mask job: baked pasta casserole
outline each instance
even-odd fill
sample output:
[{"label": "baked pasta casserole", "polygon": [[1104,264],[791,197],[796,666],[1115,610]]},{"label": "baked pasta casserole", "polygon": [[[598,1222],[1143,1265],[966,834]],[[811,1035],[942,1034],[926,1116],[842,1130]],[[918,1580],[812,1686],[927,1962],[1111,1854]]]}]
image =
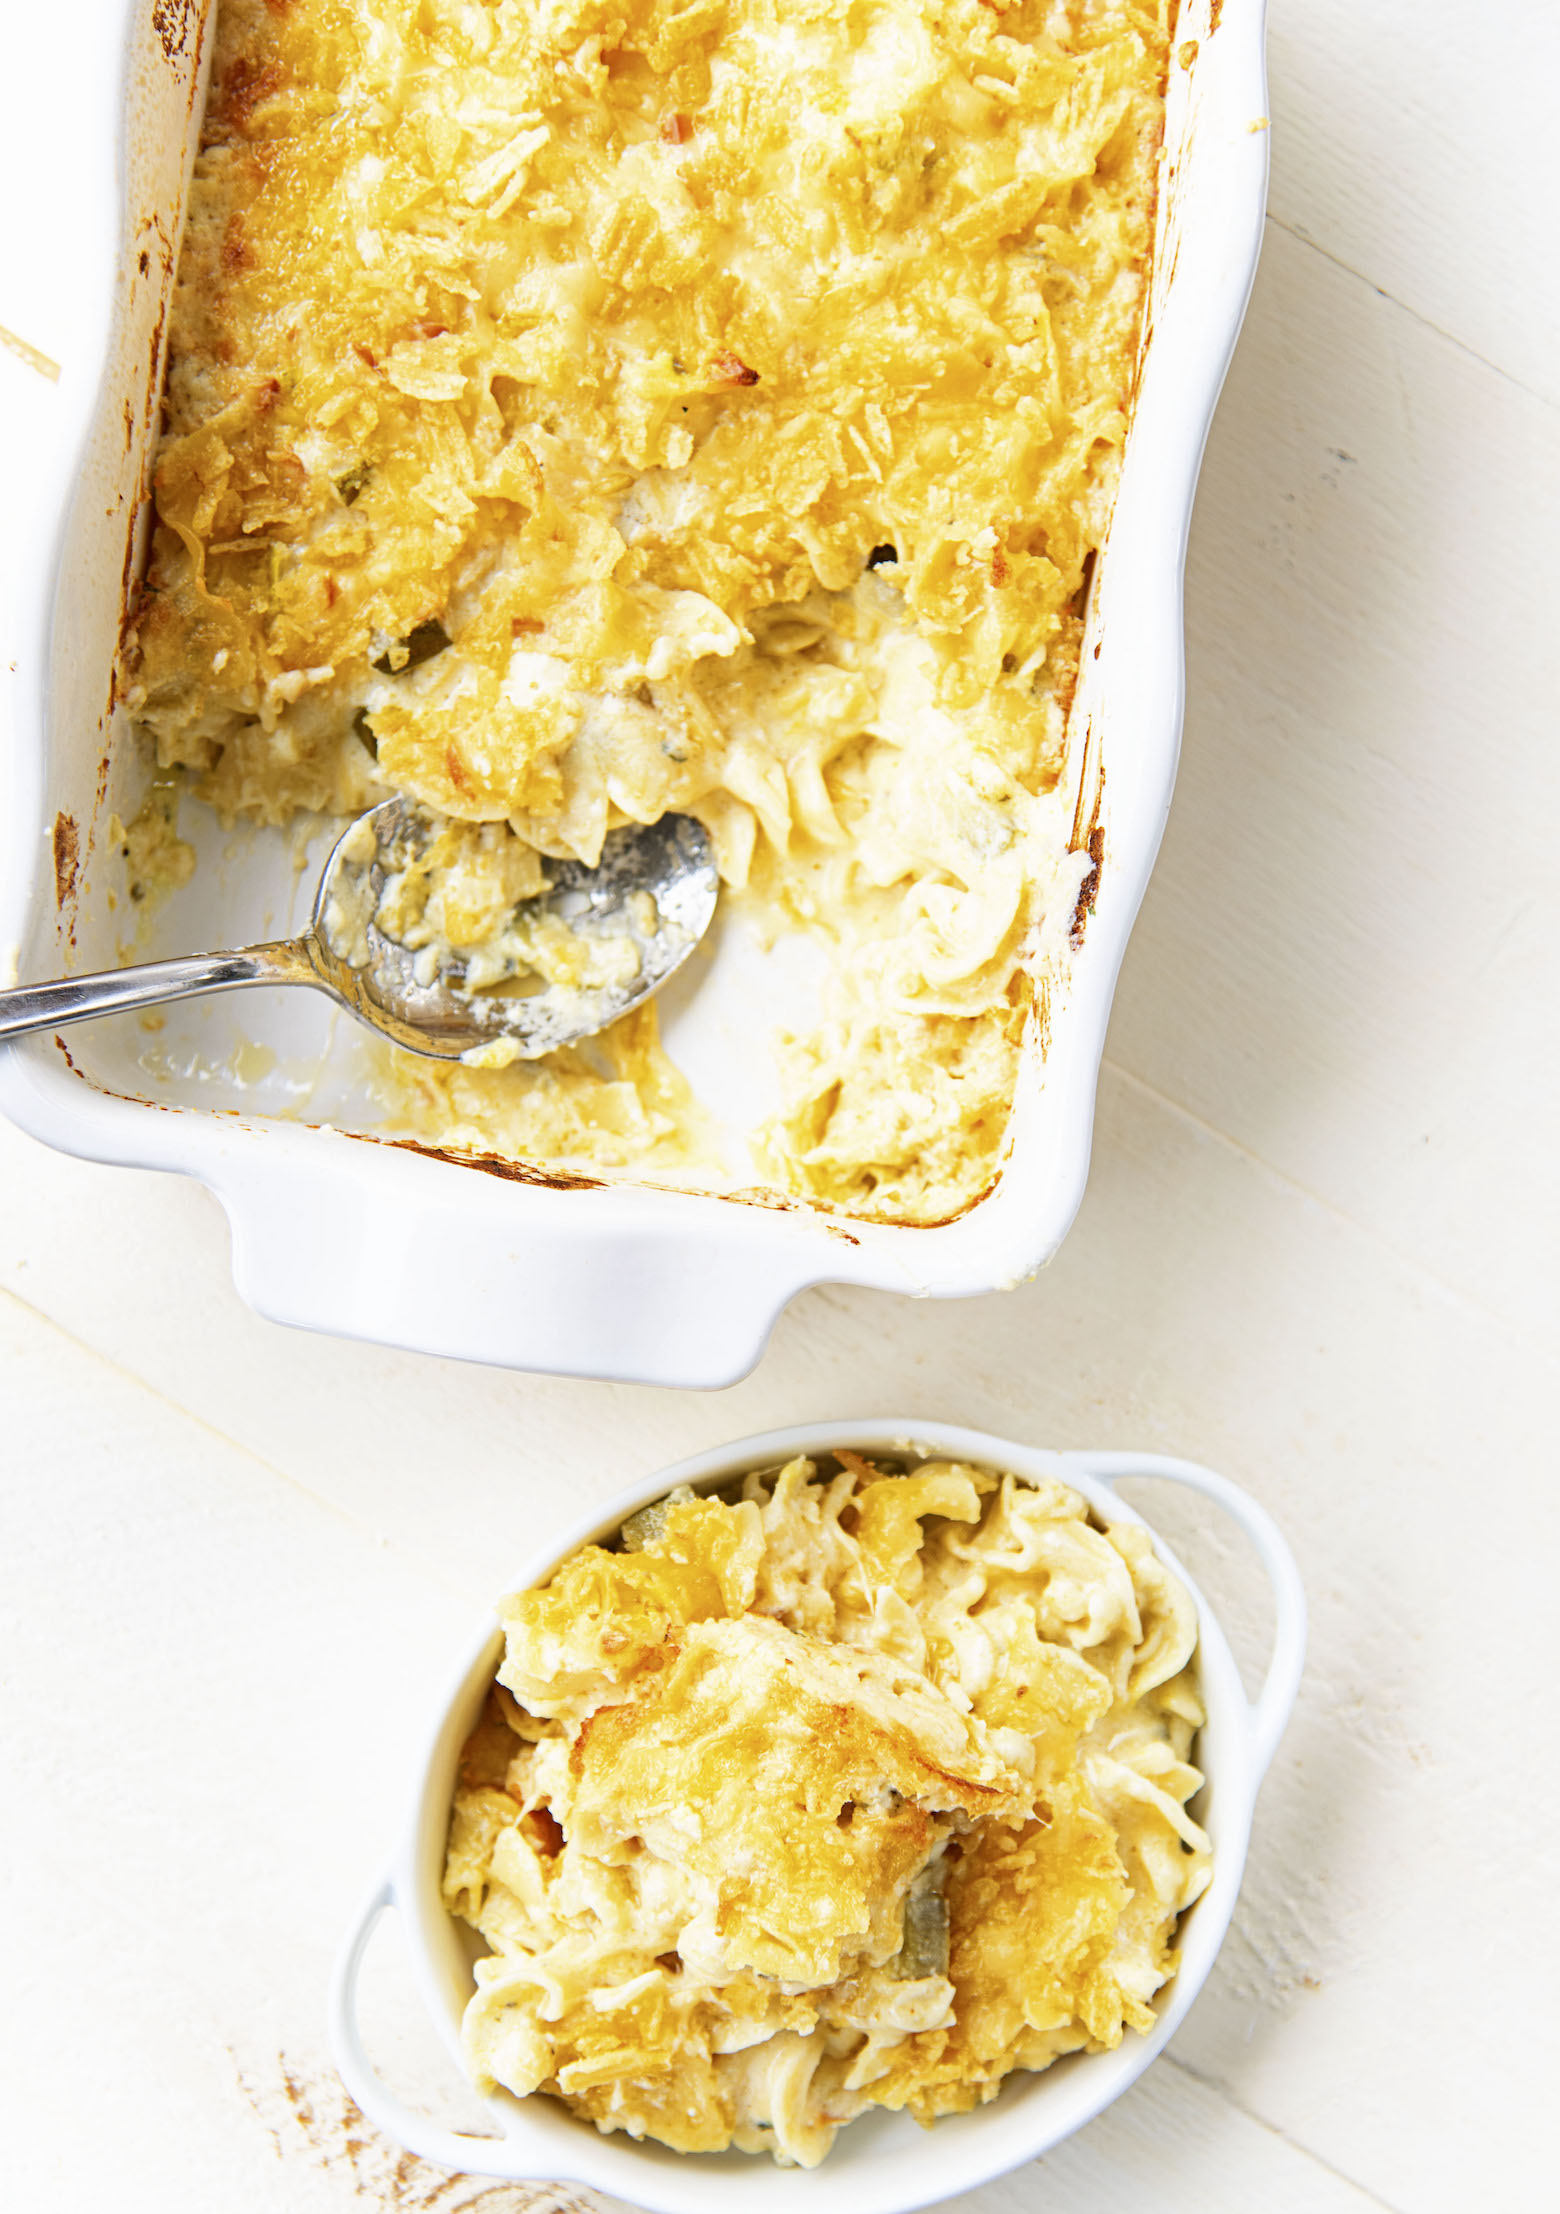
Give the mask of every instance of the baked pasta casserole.
[{"label": "baked pasta casserole", "polygon": [[1203,1780],[1189,1758],[1200,1721],[1194,1604],[1136,1523],[1098,1524],[1073,1490],[943,1461],[895,1471],[842,1450],[825,1470],[804,1459],[747,1479],[730,1499],[673,1494],[502,1607],[506,1657],[461,1762],[448,1843],[443,1899],[487,1941],[464,2022],[465,2051],[480,2088],[551,2094],[597,2125],[693,2152],[735,2147],[811,2167],[844,2123],[875,2105],[931,2121],[992,2099],[1006,2077],[1152,2027],[1154,1995],[1174,1972],[1176,1920],[1209,1882],[1211,1849],[1186,1807]]},{"label": "baked pasta casserole", "polygon": [[1113,497],[1150,254],[1171,0],[421,0],[224,0],[174,302],[150,564],[125,645],[126,700],[157,750],[224,819],[347,814],[400,791],[447,820],[438,929],[454,948],[484,942],[537,883],[537,855],[594,859],[610,826],[686,811],[712,832],[734,927],[815,949],[817,1019],[774,1036],[773,1102],[749,1131],[722,1132],[666,1056],[648,1005],[589,1048],[498,1070],[388,1056],[378,1078],[390,1118],[452,1146],[728,1188],[755,1184],[841,1211],[915,1223],[946,1219],[976,1201],[996,1175],[1042,961],[1063,956],[1085,873],[1064,776],[1087,576]]}]

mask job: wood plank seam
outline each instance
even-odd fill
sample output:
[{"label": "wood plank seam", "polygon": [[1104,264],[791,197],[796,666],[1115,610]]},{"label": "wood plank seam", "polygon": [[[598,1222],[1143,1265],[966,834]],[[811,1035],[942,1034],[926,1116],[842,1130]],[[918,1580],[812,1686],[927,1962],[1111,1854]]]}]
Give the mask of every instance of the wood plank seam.
[{"label": "wood plank seam", "polygon": [[1338,270],[1364,284],[1423,329],[1452,346],[1472,361],[1487,369],[1519,392],[1553,412],[1560,412],[1560,406],[1549,396],[1537,390],[1404,301],[1390,290],[1323,245],[1309,234],[1269,210],[1264,220],[1295,242],[1313,250]]},{"label": "wood plank seam", "polygon": [[465,1598],[466,1594],[419,1558],[411,1555],[389,1538],[295,1476],[264,1459],[253,1448],[225,1432],[133,1368],[128,1367],[67,1328],[59,1320],[9,1287],[0,1286],[0,1303],[9,1304],[34,1319],[84,1356],[116,1375],[250,1464],[255,1470],[278,1481],[360,1538],[365,1539],[371,1550],[389,1551],[424,1579],[454,1596]]},{"label": "wood plank seam", "polygon": [[1169,2050],[1161,2055],[1161,2064],[1183,2074],[1265,2133],[1357,2194],[1371,2206],[1381,2209],[1383,2214],[1405,2214],[1403,2209],[1381,2198],[1356,2178],[1289,2134],[1286,2130],[1240,2100],[1223,2082],[1202,2073]]},{"label": "wood plank seam", "polygon": [[1560,1358],[1551,1344],[1540,1336],[1527,1333],[1513,1319],[1483,1304],[1466,1290],[1442,1277],[1415,1256],[1405,1252],[1331,1200],[1278,1167],[1236,1137],[1207,1120],[1106,1053],[1100,1065],[1152,1103],[1253,1166],[1287,1194],[1319,1210],[1360,1237],[1421,1285],[1478,1321],[1492,1327],[1529,1352],[1536,1364],[1546,1370],[1560,1370]]}]

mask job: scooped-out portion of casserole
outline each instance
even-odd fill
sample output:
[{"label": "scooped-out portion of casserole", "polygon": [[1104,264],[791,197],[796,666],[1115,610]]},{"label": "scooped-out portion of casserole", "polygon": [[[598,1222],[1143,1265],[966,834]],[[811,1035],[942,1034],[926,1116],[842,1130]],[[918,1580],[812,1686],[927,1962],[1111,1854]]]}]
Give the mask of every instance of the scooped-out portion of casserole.
[{"label": "scooped-out portion of casserole", "polygon": [[451,819],[456,862],[440,926],[455,947],[488,938],[547,855],[593,859],[611,825],[687,811],[715,837],[726,897],[761,943],[805,937],[822,980],[816,1024],[775,1038],[774,1110],[736,1137],[719,1129],[661,1048],[651,1006],[590,1047],[496,1070],[387,1056],[378,1078],[390,1119],[452,1146],[725,1188],[753,1185],[883,1220],[936,1222],[971,1205],[997,1174],[1040,962],[1064,950],[1084,873],[1063,778],[1089,562],[1105,531],[1122,443],[1151,243],[1171,0],[396,0],[224,0],[174,303],[152,553],[124,655],[128,705],[172,766],[225,818],[352,812],[400,790]]}]

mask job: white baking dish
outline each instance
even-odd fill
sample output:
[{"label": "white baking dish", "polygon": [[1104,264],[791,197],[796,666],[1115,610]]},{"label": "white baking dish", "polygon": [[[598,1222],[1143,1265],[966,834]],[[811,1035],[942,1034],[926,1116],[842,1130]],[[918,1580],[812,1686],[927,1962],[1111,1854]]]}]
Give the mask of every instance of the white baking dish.
[{"label": "white baking dish", "polygon": [[[1069,759],[1079,844],[1091,842],[1100,866],[1085,937],[1048,983],[998,1187],[960,1220],[930,1229],[838,1222],[819,1213],[635,1186],[559,1186],[371,1140],[375,1110],[358,1092],[343,1025],[311,993],[244,993],[175,1012],[155,1042],[128,1017],[0,1050],[0,1106],[34,1135],[86,1157],[197,1175],[220,1196],[232,1224],[235,1278],[246,1299],[278,1320],[494,1363],[669,1384],[719,1386],[752,1365],[781,1306],[805,1285],[835,1280],[934,1296],[977,1293],[1016,1282],[1054,1254],[1086,1183],[1096,1078],[1115,979],[1161,836],[1176,767],[1182,704],[1181,570],[1198,462],[1256,264],[1266,186],[1262,0],[1209,1],[1189,0],[1178,29],[1148,336],[1116,513],[1096,573]],[[121,866],[104,837],[110,812],[133,814],[145,773],[108,695],[157,406],[162,319],[201,98],[206,15],[198,0],[158,9],[103,0],[70,85],[46,92],[74,133],[121,129],[121,200],[87,209],[99,248],[117,229],[124,285],[95,398],[83,376],[60,388],[66,433],[0,527],[30,552],[0,651],[15,667],[16,720],[0,834],[0,948],[14,946],[24,979],[112,963],[128,929]],[[143,954],[240,944],[287,928],[308,890],[289,840],[271,832],[222,833],[187,805],[181,829],[202,851],[195,881],[135,936]],[[707,1007],[671,1008],[670,1046],[695,1062],[713,1034]]]},{"label": "white baking dish", "polygon": [[502,1656],[502,1633],[484,1623],[421,1752],[408,1832],[387,1876],[374,1887],[344,1949],[331,1994],[332,2036],[339,2068],[356,2102],[378,2127],[426,2159],[462,2172],[514,2179],[580,2182],[662,2214],[724,2214],[739,2191],[743,2205],[775,2214],[901,2214],[978,2185],[1051,2149],[1125,2091],[1166,2045],[1212,1969],[1239,1892],[1257,1791],[1291,1713],[1304,1661],[1306,1603],[1292,1554],[1265,1512],[1228,1480],[1188,1462],[1132,1453],[1046,1452],[959,1427],[882,1420],[794,1427],[740,1440],[657,1473],[547,1546],[504,1589],[540,1584],[581,1545],[613,1534],[627,1516],[678,1482],[706,1490],[800,1454],[820,1455],[843,1447],[868,1455],[957,1458],[1002,1469],[1034,1482],[1060,1476],[1110,1520],[1143,1521],[1112,1489],[1122,1477],[1164,1477],[1203,1493],[1230,1514],[1252,1542],[1270,1579],[1276,1613],[1272,1657],[1258,1699],[1248,1703],[1227,1639],[1190,1577],[1157,1535],[1155,1548],[1190,1588],[1199,1614],[1199,1671],[1207,1719],[1191,1753],[1207,1780],[1192,1809],[1213,1840],[1214,1872],[1209,1888],[1178,1926],[1176,1978],[1162,1991],[1153,2033],[1126,2036],[1115,2052],[1069,2057],[1038,2076],[1014,2075],[991,2105],[924,2130],[907,2116],[869,2112],[846,2127],[819,2169],[804,2173],[741,2154],[687,2156],[596,2130],[547,2097],[489,2099],[493,2136],[457,2134],[408,2109],[385,2087],[365,2053],[357,2015],[358,1980],[369,1939],[386,1909],[397,1908],[424,2002],[452,2054],[461,2065],[460,2019],[473,1987],[468,1938],[441,1905],[440,1887],[457,1759]]}]

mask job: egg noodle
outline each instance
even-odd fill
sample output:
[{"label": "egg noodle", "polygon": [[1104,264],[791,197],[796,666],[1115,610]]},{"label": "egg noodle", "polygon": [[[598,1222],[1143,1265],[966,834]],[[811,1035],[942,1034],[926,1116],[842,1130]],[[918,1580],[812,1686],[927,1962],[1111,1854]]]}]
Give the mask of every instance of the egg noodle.
[{"label": "egg noodle", "polygon": [[[469,828],[461,899],[474,931],[535,853],[595,860],[608,827],[682,809],[710,827],[728,892],[763,941],[798,932],[824,949],[829,979],[817,1028],[776,1042],[778,1110],[752,1133],[746,1175],[819,1204],[887,1219],[937,1221],[973,1203],[996,1175],[1042,957],[1061,959],[1084,872],[1062,784],[1086,579],[1112,500],[1150,250],[1171,0],[421,0],[221,0],[212,84],[174,301],[152,557],[125,654],[129,708],[224,818],[353,812],[395,789]],[[495,1071],[396,1061],[386,1079],[393,1114],[448,1143],[594,1167],[740,1183],[643,1009],[593,1051]]]},{"label": "egg noodle", "polygon": [[1200,1723],[1194,1604],[1136,1523],[1096,1524],[1076,1491],[946,1461],[892,1473],[843,1450],[829,1475],[804,1458],[745,1481],[732,1501],[673,1494],[626,1525],[620,1550],[586,1547],[539,1587],[504,1602],[505,1659],[462,1761],[450,1828],[443,1899],[487,1940],[463,2033],[478,2086],[554,2094],[598,2126],[695,2152],[733,2146],[809,2167],[825,2156],[838,2127],[871,2106],[907,2110],[924,2123],[992,2099],[1007,2076],[1151,2027],[1153,1996],[1174,1972],[1174,1925],[1210,1880],[1210,1844],[1185,1808],[1203,1780],[1188,1758]]}]

